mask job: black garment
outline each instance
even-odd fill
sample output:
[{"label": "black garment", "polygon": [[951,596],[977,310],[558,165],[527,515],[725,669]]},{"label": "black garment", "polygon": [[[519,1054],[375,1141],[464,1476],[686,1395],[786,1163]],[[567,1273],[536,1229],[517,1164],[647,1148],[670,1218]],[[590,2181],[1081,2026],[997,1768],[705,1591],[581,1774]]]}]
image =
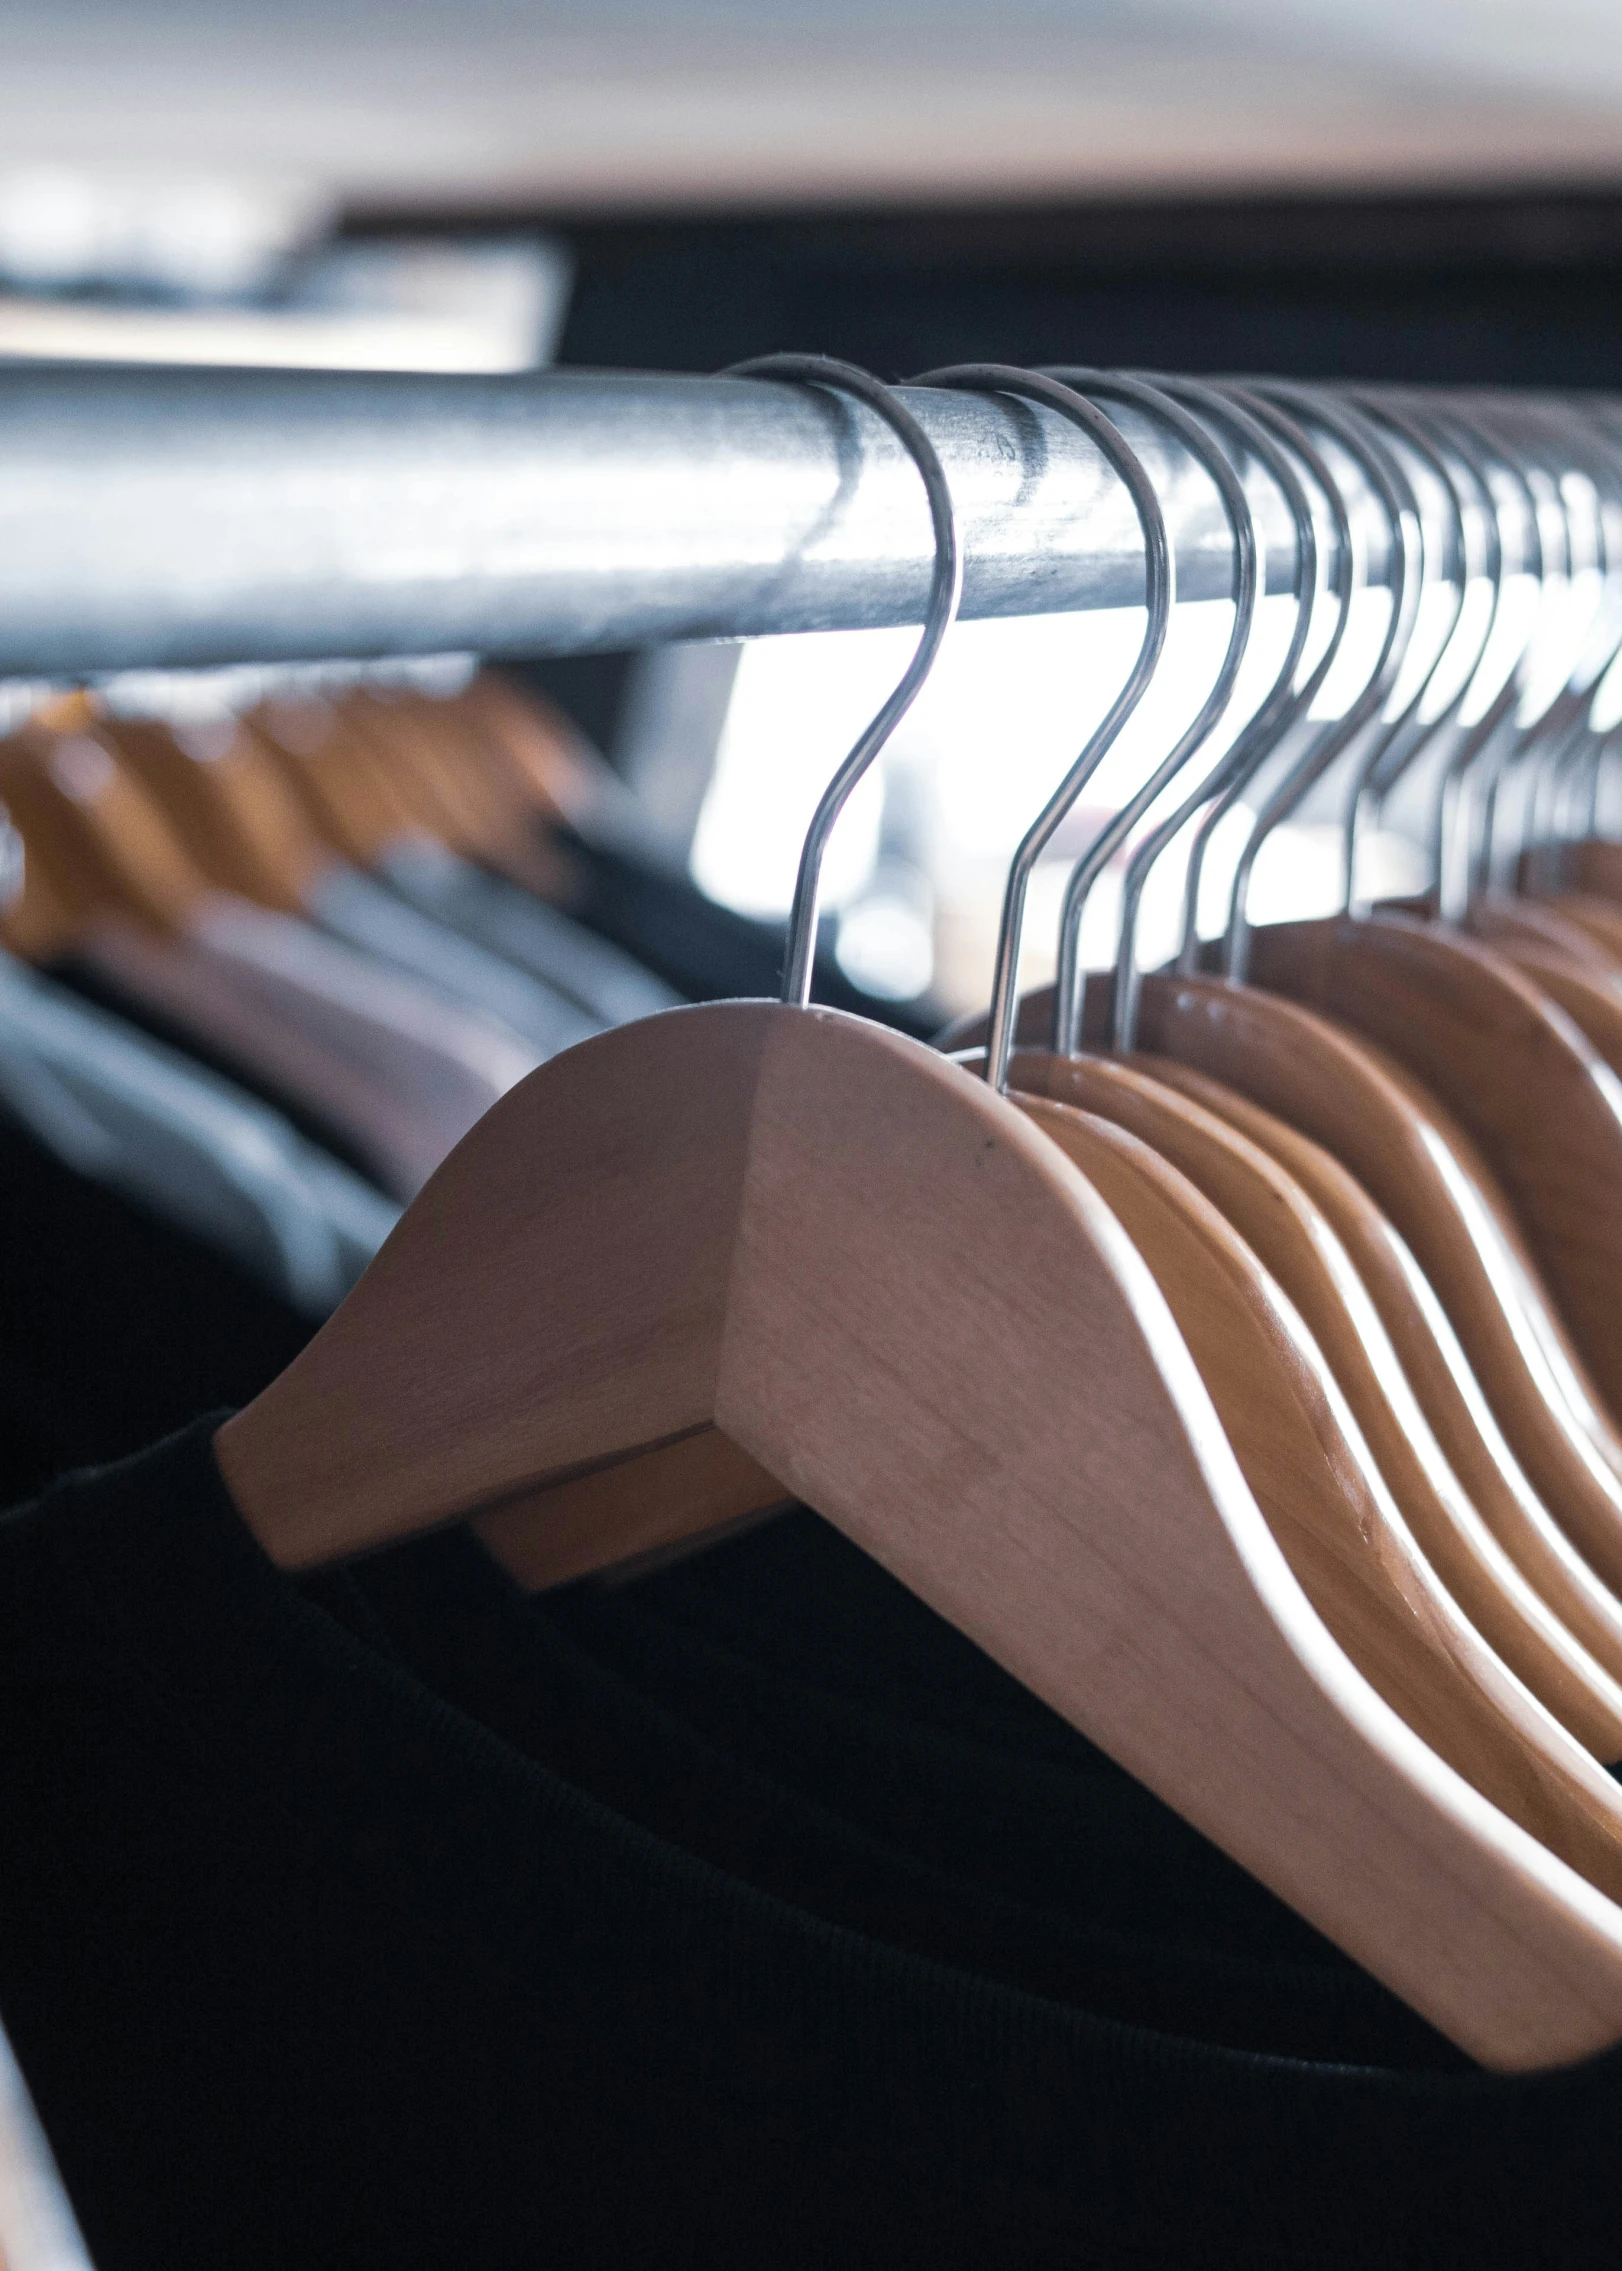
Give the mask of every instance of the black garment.
[{"label": "black garment", "polygon": [[[115,1471],[68,1480],[0,1525],[0,2005],[101,2271],[447,2265],[896,2266],[1598,2265],[1614,2263],[1622,2220],[1622,2054],[1519,2082],[1243,2052],[1068,2006],[829,1921],[629,1820],[565,1775],[604,1756],[598,1686],[552,1664],[554,1630],[613,1622],[613,1599],[525,1610],[458,1539],[398,1550],[301,1590],[266,1564],[217,1479],[206,1424]],[[1026,1763],[1056,1760],[1065,1743],[986,1676],[965,1673],[944,1707],[913,1714],[914,1733],[996,1721]],[[448,1668],[567,1766],[541,1764],[410,1669],[431,1631],[426,1586],[448,1572]],[[687,1575],[638,1607],[675,1636],[698,1629],[694,1587],[742,1622],[761,1554],[738,1585]],[[832,1665],[822,1695],[849,1702],[835,1601],[802,1658]],[[1269,1903],[1257,1893],[1243,1927],[1262,1961]],[[898,1620],[880,1587],[846,1627]],[[916,1621],[913,1664],[945,1642]],[[1285,1961],[1317,1960],[1295,1924]]]},{"label": "black garment", "polygon": [[248,1401],[289,1363],[315,1330],[315,1323],[214,1248],[65,1165],[13,1121],[0,1114],[0,1504],[11,1504],[70,1467],[122,1457],[208,1410]]}]

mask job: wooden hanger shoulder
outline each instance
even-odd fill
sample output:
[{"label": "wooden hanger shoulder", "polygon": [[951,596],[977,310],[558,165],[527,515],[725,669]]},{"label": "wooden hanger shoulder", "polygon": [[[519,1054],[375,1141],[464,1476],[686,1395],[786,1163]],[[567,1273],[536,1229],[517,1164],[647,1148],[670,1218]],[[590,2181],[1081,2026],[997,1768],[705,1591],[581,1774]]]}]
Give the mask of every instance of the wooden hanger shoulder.
[{"label": "wooden hanger shoulder", "polygon": [[248,728],[228,719],[190,730],[189,743],[169,727],[154,722],[108,720],[104,735],[162,808],[197,864],[217,887],[285,912],[299,911],[324,857],[319,841],[268,752]]},{"label": "wooden hanger shoulder", "polygon": [[1330,1152],[1229,1086],[1168,1057],[1144,1056],[1132,1061],[1228,1123],[1279,1162],[1314,1200],[1341,1239],[1386,1327],[1405,1373],[1472,1504],[1541,1597],[1615,1679],[1622,1679],[1622,1603],[1577,1551],[1543,1502],[1507,1440],[1440,1301],[1403,1238],[1362,1187]]},{"label": "wooden hanger shoulder", "polygon": [[1602,838],[1589,837],[1567,845],[1563,849],[1562,867],[1569,888],[1577,893],[1612,903],[1622,902],[1622,845]]},{"label": "wooden hanger shoulder", "polygon": [[1132,1133],[1064,1103],[1023,1095],[1017,1101],[1092,1181],[1148,1263],[1177,1320],[1252,1490],[1310,1601],[1353,1662],[1413,1729],[1481,1791],[1605,1891],[1622,1886],[1622,1791],[1510,1673],[1466,1619],[1418,1550],[1325,1363],[1298,1316],[1225,1218],[1174,1168]]},{"label": "wooden hanger shoulder", "polygon": [[[1467,926],[1471,933],[1516,959],[1516,948],[1526,948],[1603,972],[1617,969],[1616,957],[1588,926],[1572,918],[1563,901],[1543,900],[1506,892],[1484,894],[1471,907]],[[1622,918],[1617,929],[1622,936]]]},{"label": "wooden hanger shoulder", "polygon": [[1583,1422],[1583,1387],[1557,1319],[1548,1311],[1529,1259],[1473,1145],[1447,1113],[1382,1052],[1293,1000],[1213,979],[1152,977],[1143,985],[1143,1045],[1220,1079],[1331,1151],[1347,1167],[1404,1238],[1440,1298],[1504,1431],[1535,1485],[1597,1572],[1615,1588],[1622,1587],[1622,1482]]},{"label": "wooden hanger shoulder", "polygon": [[1496,2066],[1555,2064],[1622,2038],[1622,1913],[1462,1783],[1360,1679],[1309,1606],[1249,1493],[1195,1367],[1143,1262],[1083,1177],[1012,1106],[915,1043],[833,1013],[723,1004],[671,1013],[605,1035],[551,1062],[493,1109],[433,1179],[354,1292],[297,1361],[218,1436],[220,1466],[243,1514],[275,1557],[295,1565],[380,1542],[712,1422],[1454,2039]]},{"label": "wooden hanger shoulder", "polygon": [[361,866],[369,865],[389,842],[416,824],[398,791],[368,749],[360,732],[330,701],[272,699],[251,712],[246,722],[271,754],[317,835],[333,852]]},{"label": "wooden hanger shoulder", "polygon": [[8,743],[0,763],[0,789],[30,856],[39,859],[57,901],[79,927],[97,919],[120,915],[166,933],[180,931],[210,891],[206,877],[196,868],[159,807],[103,740],[85,730],[59,735],[36,731]]},{"label": "wooden hanger shoulder", "polygon": [[1086,1109],[1133,1132],[1185,1176],[1231,1224],[1299,1312],[1347,1402],[1417,1545],[1476,1628],[1539,1700],[1599,1759],[1622,1760],[1622,1689],[1563,1625],[1489,1530],[1454,1473],[1411,1387],[1377,1310],[1334,1230],[1299,1184],[1269,1155],[1215,1115],[1121,1062],[1028,1053],[1015,1056],[1011,1076],[1015,1088]]},{"label": "wooden hanger shoulder", "polygon": [[1386,1049],[1429,1087],[1474,1138],[1506,1194],[1612,1419],[1622,1407],[1622,1215],[1611,1201],[1622,1180],[1622,1083],[1548,994],[1493,949],[1446,926],[1398,915],[1262,927],[1253,934],[1252,969],[1257,982],[1324,1010]]}]

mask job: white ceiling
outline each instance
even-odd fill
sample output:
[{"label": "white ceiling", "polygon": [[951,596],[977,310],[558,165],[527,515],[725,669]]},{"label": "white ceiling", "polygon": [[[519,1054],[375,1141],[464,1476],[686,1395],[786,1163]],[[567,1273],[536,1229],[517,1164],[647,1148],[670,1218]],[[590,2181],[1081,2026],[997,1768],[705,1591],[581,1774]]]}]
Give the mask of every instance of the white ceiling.
[{"label": "white ceiling", "polygon": [[354,0],[122,0],[0,0],[5,167],[56,161],[116,171],[282,177],[371,202],[534,201],[552,208],[994,197],[1203,188],[1622,183],[1622,0],[978,0]]}]

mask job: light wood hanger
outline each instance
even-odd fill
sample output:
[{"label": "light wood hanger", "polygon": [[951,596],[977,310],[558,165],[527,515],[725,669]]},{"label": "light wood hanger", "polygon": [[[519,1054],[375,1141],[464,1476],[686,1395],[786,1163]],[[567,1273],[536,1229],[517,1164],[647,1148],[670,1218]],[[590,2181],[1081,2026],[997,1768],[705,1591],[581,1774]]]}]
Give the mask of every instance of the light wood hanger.
[{"label": "light wood hanger", "polygon": [[306,821],[333,852],[358,866],[369,867],[390,842],[419,825],[411,805],[387,766],[379,765],[368,741],[337,702],[323,695],[299,699],[276,696],[258,705],[245,720],[281,770],[284,781],[302,805]]},{"label": "light wood hanger", "polygon": [[190,727],[110,716],[99,722],[97,740],[114,751],[162,810],[202,876],[215,887],[290,914],[303,911],[315,881],[332,856],[279,771],[270,752],[249,727],[233,717]]},{"label": "light wood hanger", "polygon": [[[1416,1547],[1482,1637],[1550,1711],[1599,1759],[1622,1760],[1622,1687],[1561,1620],[1505,1549],[1470,1499],[1437,1441],[1373,1301],[1334,1229],[1307,1193],[1275,1159],[1204,1107],[1168,1089],[1132,1063],[1016,1053],[1010,1079],[1021,1103],[1031,1094],[1077,1107],[1127,1130],[1191,1183],[1239,1235],[1299,1314],[1346,1403]],[[1275,1528],[1274,1511],[1191,1334],[1168,1276],[1155,1272],[1185,1330],[1243,1466]],[[1262,1430],[1269,1399],[1258,1371],[1251,1378]],[[1130,1216],[1121,1214],[1124,1225],[1156,1267]],[[1622,1631],[1622,1604],[1614,1604],[1611,1646]],[[1107,1183],[1100,1191],[1121,1215]]]},{"label": "light wood hanger", "polygon": [[[1141,995],[1145,1044],[1206,1073],[1313,1137],[1351,1168],[1407,1241],[1437,1288],[1511,1444],[1542,1496],[1603,1576],[1622,1586],[1622,1509],[1607,1423],[1581,1378],[1568,1338],[1550,1310],[1507,1208],[1463,1133],[1397,1066],[1347,1033],[1275,996],[1199,978],[1192,966],[1200,851],[1212,821],[1240,793],[1249,760],[1241,755],[1225,784],[1215,776],[1151,832],[1127,867],[1122,965],[1133,991],[1114,990],[1098,1035],[1113,1028],[1118,1046],[1131,1043],[1135,1008],[1131,916],[1153,862],[1204,803],[1207,816],[1196,837],[1185,899],[1184,977],[1149,980]],[[1278,405],[1246,392],[1240,399],[1308,465],[1336,520],[1340,613],[1318,675],[1333,655],[1350,597],[1351,526],[1336,481],[1312,444]],[[1308,743],[1304,763],[1315,771],[1334,758],[1382,699],[1377,682],[1350,715]],[[1053,998],[1050,991],[1027,999],[1020,1017],[1020,1038],[1036,1042],[1052,1028]],[[984,1020],[964,1020],[941,1045],[966,1046],[984,1038]]]},{"label": "light wood hanger", "polygon": [[1610,1416],[1622,1413],[1622,1216],[1610,1201],[1622,1181],[1622,1082],[1543,981],[1535,982],[1490,946],[1411,917],[1375,916],[1273,926],[1254,934],[1252,967],[1256,982],[1323,1011],[1387,1050],[1421,1079],[1471,1135],[1509,1200]]},{"label": "light wood hanger", "polygon": [[[1506,1205],[1470,1139],[1416,1080],[1353,1032],[1281,995],[1200,976],[1149,975],[1142,982],[1137,1040],[1142,1048],[1213,1079],[1326,1149],[1350,1173],[1405,1241],[1441,1302],[1509,1444],[1543,1501],[1597,1575],[1622,1596],[1622,1480],[1601,1447],[1605,1418],[1589,1404],[1589,1425],[1583,1422],[1584,1383]],[[1020,1006],[1019,1037],[1039,1045],[1053,1029],[1053,990],[1037,989]],[[939,1045],[959,1050],[984,1043],[983,1017],[952,1027]],[[1107,997],[1089,988],[1089,1025],[1101,1038],[1107,1030]]]},{"label": "light wood hanger", "polygon": [[[1202,1375],[1240,1467],[1308,1598],[1349,1657],[1405,1721],[1475,1786],[1602,1888],[1613,1892],[1622,1873],[1622,1791],[1508,1672],[1429,1567],[1390,1495],[1337,1381],[1298,1315],[1223,1214],[1151,1145],[1124,1129],[1072,1105],[1026,1094],[1015,1100],[1085,1174],[1149,1265]],[[1601,1741],[1612,1742],[1614,1718],[1608,1709]]]},{"label": "light wood hanger", "polygon": [[[149,792],[106,743],[82,733],[54,735],[32,727],[0,746],[0,789],[54,910],[53,927],[6,925],[6,937],[21,951],[72,953],[122,994],[193,1034],[213,1053],[303,1103],[348,1143],[385,1188],[407,1197],[490,1103],[535,1064],[534,1051],[285,916],[218,891],[192,859]],[[25,890],[21,918],[45,903]]]},{"label": "light wood hanger", "polygon": [[[1027,1050],[1011,1060],[1012,1089],[1083,1108],[1128,1128],[1187,1176],[1252,1244],[1314,1332],[1417,1542],[1483,1633],[1542,1700],[1604,1758],[1614,1752],[1622,1690],[1552,1613],[1473,1508],[1428,1425],[1377,1313],[1333,1230],[1288,1173],[1221,1122],[1117,1061]],[[1060,992],[1074,978],[1088,892],[1109,858],[1201,750],[1229,704],[1249,634],[1254,603],[1256,547],[1247,500],[1217,443],[1180,403],[1146,382],[1088,371],[1065,370],[1065,381],[1138,405],[1168,425],[1215,477],[1235,537],[1235,619],[1228,651],[1205,702],[1175,747],[1099,835],[1075,869],[1063,909]],[[1273,731],[1293,682],[1313,598],[1310,506],[1295,483],[1299,608],[1297,636],[1260,714],[1262,733]],[[1030,862],[1107,750],[1117,719],[1097,733],[1023,849]],[[1269,438],[1243,410],[1196,386],[1192,399],[1231,424],[1282,480],[1294,478]],[[1150,623],[1167,600],[1151,579]],[[1226,760],[1231,768],[1249,761],[1241,747]],[[1160,1283],[1178,1309],[1173,1287],[1162,1271]],[[1260,1371],[1251,1382],[1265,1410]]]},{"label": "light wood hanger", "polygon": [[[1392,914],[1348,915],[1323,923],[1275,925],[1253,934],[1244,918],[1245,891],[1259,845],[1299,799],[1310,773],[1276,790],[1259,819],[1239,870],[1229,942],[1230,971],[1328,1012],[1408,1065],[1471,1133],[1505,1190],[1601,1394],[1622,1409],[1622,1314],[1611,1290],[1622,1281],[1622,1224],[1595,1223],[1593,1195],[1622,1169],[1622,1086],[1565,1012],[1500,954],[1443,926]],[[1416,513],[1402,471],[1347,410],[1317,407],[1313,415],[1342,431],[1364,465],[1391,532],[1393,579],[1401,588],[1380,664],[1350,716],[1373,720],[1399,667],[1420,540]],[[1351,829],[1384,744],[1377,740],[1347,807]],[[1610,1429],[1600,1437],[1608,1457],[1616,1446]]]},{"label": "light wood hanger", "polygon": [[358,1288],[294,1365],[217,1437],[220,1470],[246,1520],[276,1561],[301,1567],[519,1499],[537,1484],[715,1425],[1434,2022],[1488,2064],[1557,2064],[1622,2037],[1622,1914],[1454,1776],[1352,1671],[1306,1602],[1245,1485],[1201,1383],[1146,1269],[1084,1179],[1010,1103],[916,1043],[833,1012],[718,1004],[623,1027],[555,1060],[497,1105],[427,1186]]},{"label": "light wood hanger", "polygon": [[[1194,1365],[1144,1264],[1082,1174],[1007,1098],[902,1035],[803,1005],[823,826],[802,864],[790,1001],[678,1010],[604,1035],[553,1061],[490,1112],[413,1205],[361,1284],[293,1366],[215,1439],[222,1472],[249,1525],[283,1565],[302,1566],[523,1498],[537,1484],[717,1426],[1442,2028],[1489,2064],[1557,2064],[1622,2037],[1622,1911],[1471,1790],[1374,1694],[1320,1624],[1248,1492]],[[839,373],[902,430],[930,484],[937,539],[934,603],[919,658],[866,742],[878,747],[955,611],[956,548],[938,463],[873,381]],[[821,818],[828,826],[870,750],[843,767]],[[828,364],[780,358],[766,369],[829,380]]]},{"label": "light wood hanger", "polygon": [[[1622,1601],[1594,1574],[1545,1507],[1504,1435],[1450,1321],[1410,1248],[1360,1185],[1330,1152],[1224,1084],[1168,1057],[1140,1054],[1131,1065],[1220,1118],[1279,1163],[1319,1209],[1347,1251],[1449,1462],[1484,1522],[1539,1594],[1613,1678],[1622,1678]],[[1250,1240],[1266,1260],[1268,1250],[1259,1232]]]}]

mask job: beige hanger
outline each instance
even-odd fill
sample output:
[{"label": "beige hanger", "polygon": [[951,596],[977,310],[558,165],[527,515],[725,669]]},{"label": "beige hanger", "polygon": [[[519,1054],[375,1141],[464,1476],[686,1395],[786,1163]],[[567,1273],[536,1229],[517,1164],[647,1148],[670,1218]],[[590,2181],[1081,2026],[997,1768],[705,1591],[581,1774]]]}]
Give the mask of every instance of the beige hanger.
[{"label": "beige hanger", "polygon": [[1298,1314],[1221,1212],[1155,1150],[1127,1130],[1068,1104],[1023,1094],[1016,1100],[1087,1176],[1148,1263],[1195,1359],[1247,1481],[1309,1599],[1354,1663],[1401,1716],[1476,1787],[1605,1890],[1615,1890],[1621,1865],[1622,1791],[1545,1711],[1486,1645],[1417,1549],[1330,1370]]},{"label": "beige hanger", "polygon": [[1604,894],[1562,890],[1543,902],[1579,933],[1613,965],[1622,956],[1622,909],[1612,904]]},{"label": "beige hanger", "polygon": [[[1016,1054],[1010,1071],[1014,1090],[1084,1109],[1129,1131],[1192,1183],[1233,1228],[1299,1313],[1348,1405],[1415,1543],[1479,1633],[1548,1709],[1599,1759],[1622,1759],[1622,1688],[1562,1623],[1499,1542],[1457,1479],[1410,1384],[1383,1322],[1343,1244],[1312,1199],[1276,1159],[1208,1110],[1119,1060]],[[1265,1511],[1273,1515],[1219,1394],[1217,1405]],[[1259,1371],[1251,1379],[1265,1429],[1266,1391]],[[1169,1280],[1156,1270],[1176,1314],[1181,1314]]]},{"label": "beige hanger", "polygon": [[330,849],[357,866],[369,866],[390,843],[419,825],[397,777],[378,763],[363,734],[335,701],[322,697],[300,698],[274,697],[249,712],[246,723],[270,753],[313,828]]},{"label": "beige hanger", "polygon": [[341,714],[377,761],[386,766],[420,826],[459,852],[472,857],[526,832],[534,814],[534,797],[522,791],[510,768],[492,752],[470,716],[453,702],[434,699],[412,689],[362,688],[355,689],[340,704]]},{"label": "beige hanger", "polygon": [[1516,961],[1518,948],[1525,947],[1544,955],[1552,953],[1582,967],[1602,973],[1618,969],[1617,959],[1588,925],[1574,918],[1567,898],[1541,899],[1518,893],[1496,891],[1480,894],[1470,905],[1465,927]]},{"label": "beige hanger", "polygon": [[159,805],[202,875],[214,886],[287,913],[301,912],[319,872],[331,857],[261,739],[234,717],[179,728],[159,722],[106,718],[97,737],[117,754]]},{"label": "beige hanger", "polygon": [[1573,893],[1613,904],[1622,900],[1622,845],[1603,838],[1589,837],[1563,846],[1562,869],[1567,889]]},{"label": "beige hanger", "polygon": [[1168,1057],[1141,1055],[1131,1063],[1219,1117],[1278,1162],[1321,1210],[1345,1248],[1395,1347],[1400,1364],[1461,1484],[1498,1542],[1564,1624],[1615,1678],[1622,1678],[1622,1603],[1583,1560],[1542,1502],[1503,1434],[1444,1309],[1405,1240],[1333,1154],[1224,1084]]},{"label": "beige hanger", "polygon": [[[1142,1048],[1205,1073],[1323,1146],[1349,1170],[1407,1243],[1447,1313],[1505,1435],[1541,1497],[1601,1579],[1622,1595],[1622,1478],[1602,1446],[1609,1424],[1585,1388],[1579,1363],[1545,1298],[1519,1232],[1479,1155],[1456,1121],[1392,1059],[1337,1023],[1277,994],[1212,978],[1156,975],[1143,980],[1138,1038]],[[1040,1043],[1052,1031],[1053,990],[1045,987],[1024,998],[1019,1020],[1021,1038]],[[939,1045],[960,1050],[984,1038],[983,1017],[953,1026]],[[1088,986],[1089,1030],[1106,1031],[1108,1003],[1104,989]]]},{"label": "beige hanger", "polygon": [[437,1173],[353,1293],[292,1366],[217,1436],[219,1464],[238,1507],[274,1560],[304,1567],[517,1499],[537,1485],[717,1426],[1439,2026],[1490,2064],[1559,2063],[1622,2037],[1622,1914],[1456,1778],[1362,1682],[1316,1619],[1245,1486],[1204,1388],[1146,1268],[1084,1178],[1011,1104],[916,1042],[833,1012],[736,1003],[675,1011],[604,1035],[552,1061],[495,1107]]},{"label": "beige hanger", "polygon": [[97,917],[114,914],[166,935],[180,934],[209,890],[207,879],[192,862],[161,810],[101,738],[84,728],[56,734],[31,725],[0,747],[0,792],[11,811],[31,859],[39,863],[49,887],[76,930]]},{"label": "beige hanger", "polygon": [[1379,915],[1267,926],[1252,933],[1252,972],[1256,982],[1326,1012],[1385,1049],[1425,1084],[1471,1134],[1507,1196],[1586,1365],[1613,1418],[1622,1411],[1622,1212],[1610,1202],[1622,1179],[1622,1084],[1562,1008],[1495,949],[1437,923]]},{"label": "beige hanger", "polygon": [[[58,917],[52,931],[33,925],[36,950],[73,953],[121,992],[195,1035],[208,1050],[302,1103],[348,1141],[384,1188],[408,1197],[490,1103],[535,1065],[535,1051],[289,917],[214,889],[145,787],[105,743],[81,733],[55,737],[34,729],[0,748],[0,791],[25,842],[25,871],[36,866]],[[25,934],[13,924],[6,935],[21,947]]]}]

